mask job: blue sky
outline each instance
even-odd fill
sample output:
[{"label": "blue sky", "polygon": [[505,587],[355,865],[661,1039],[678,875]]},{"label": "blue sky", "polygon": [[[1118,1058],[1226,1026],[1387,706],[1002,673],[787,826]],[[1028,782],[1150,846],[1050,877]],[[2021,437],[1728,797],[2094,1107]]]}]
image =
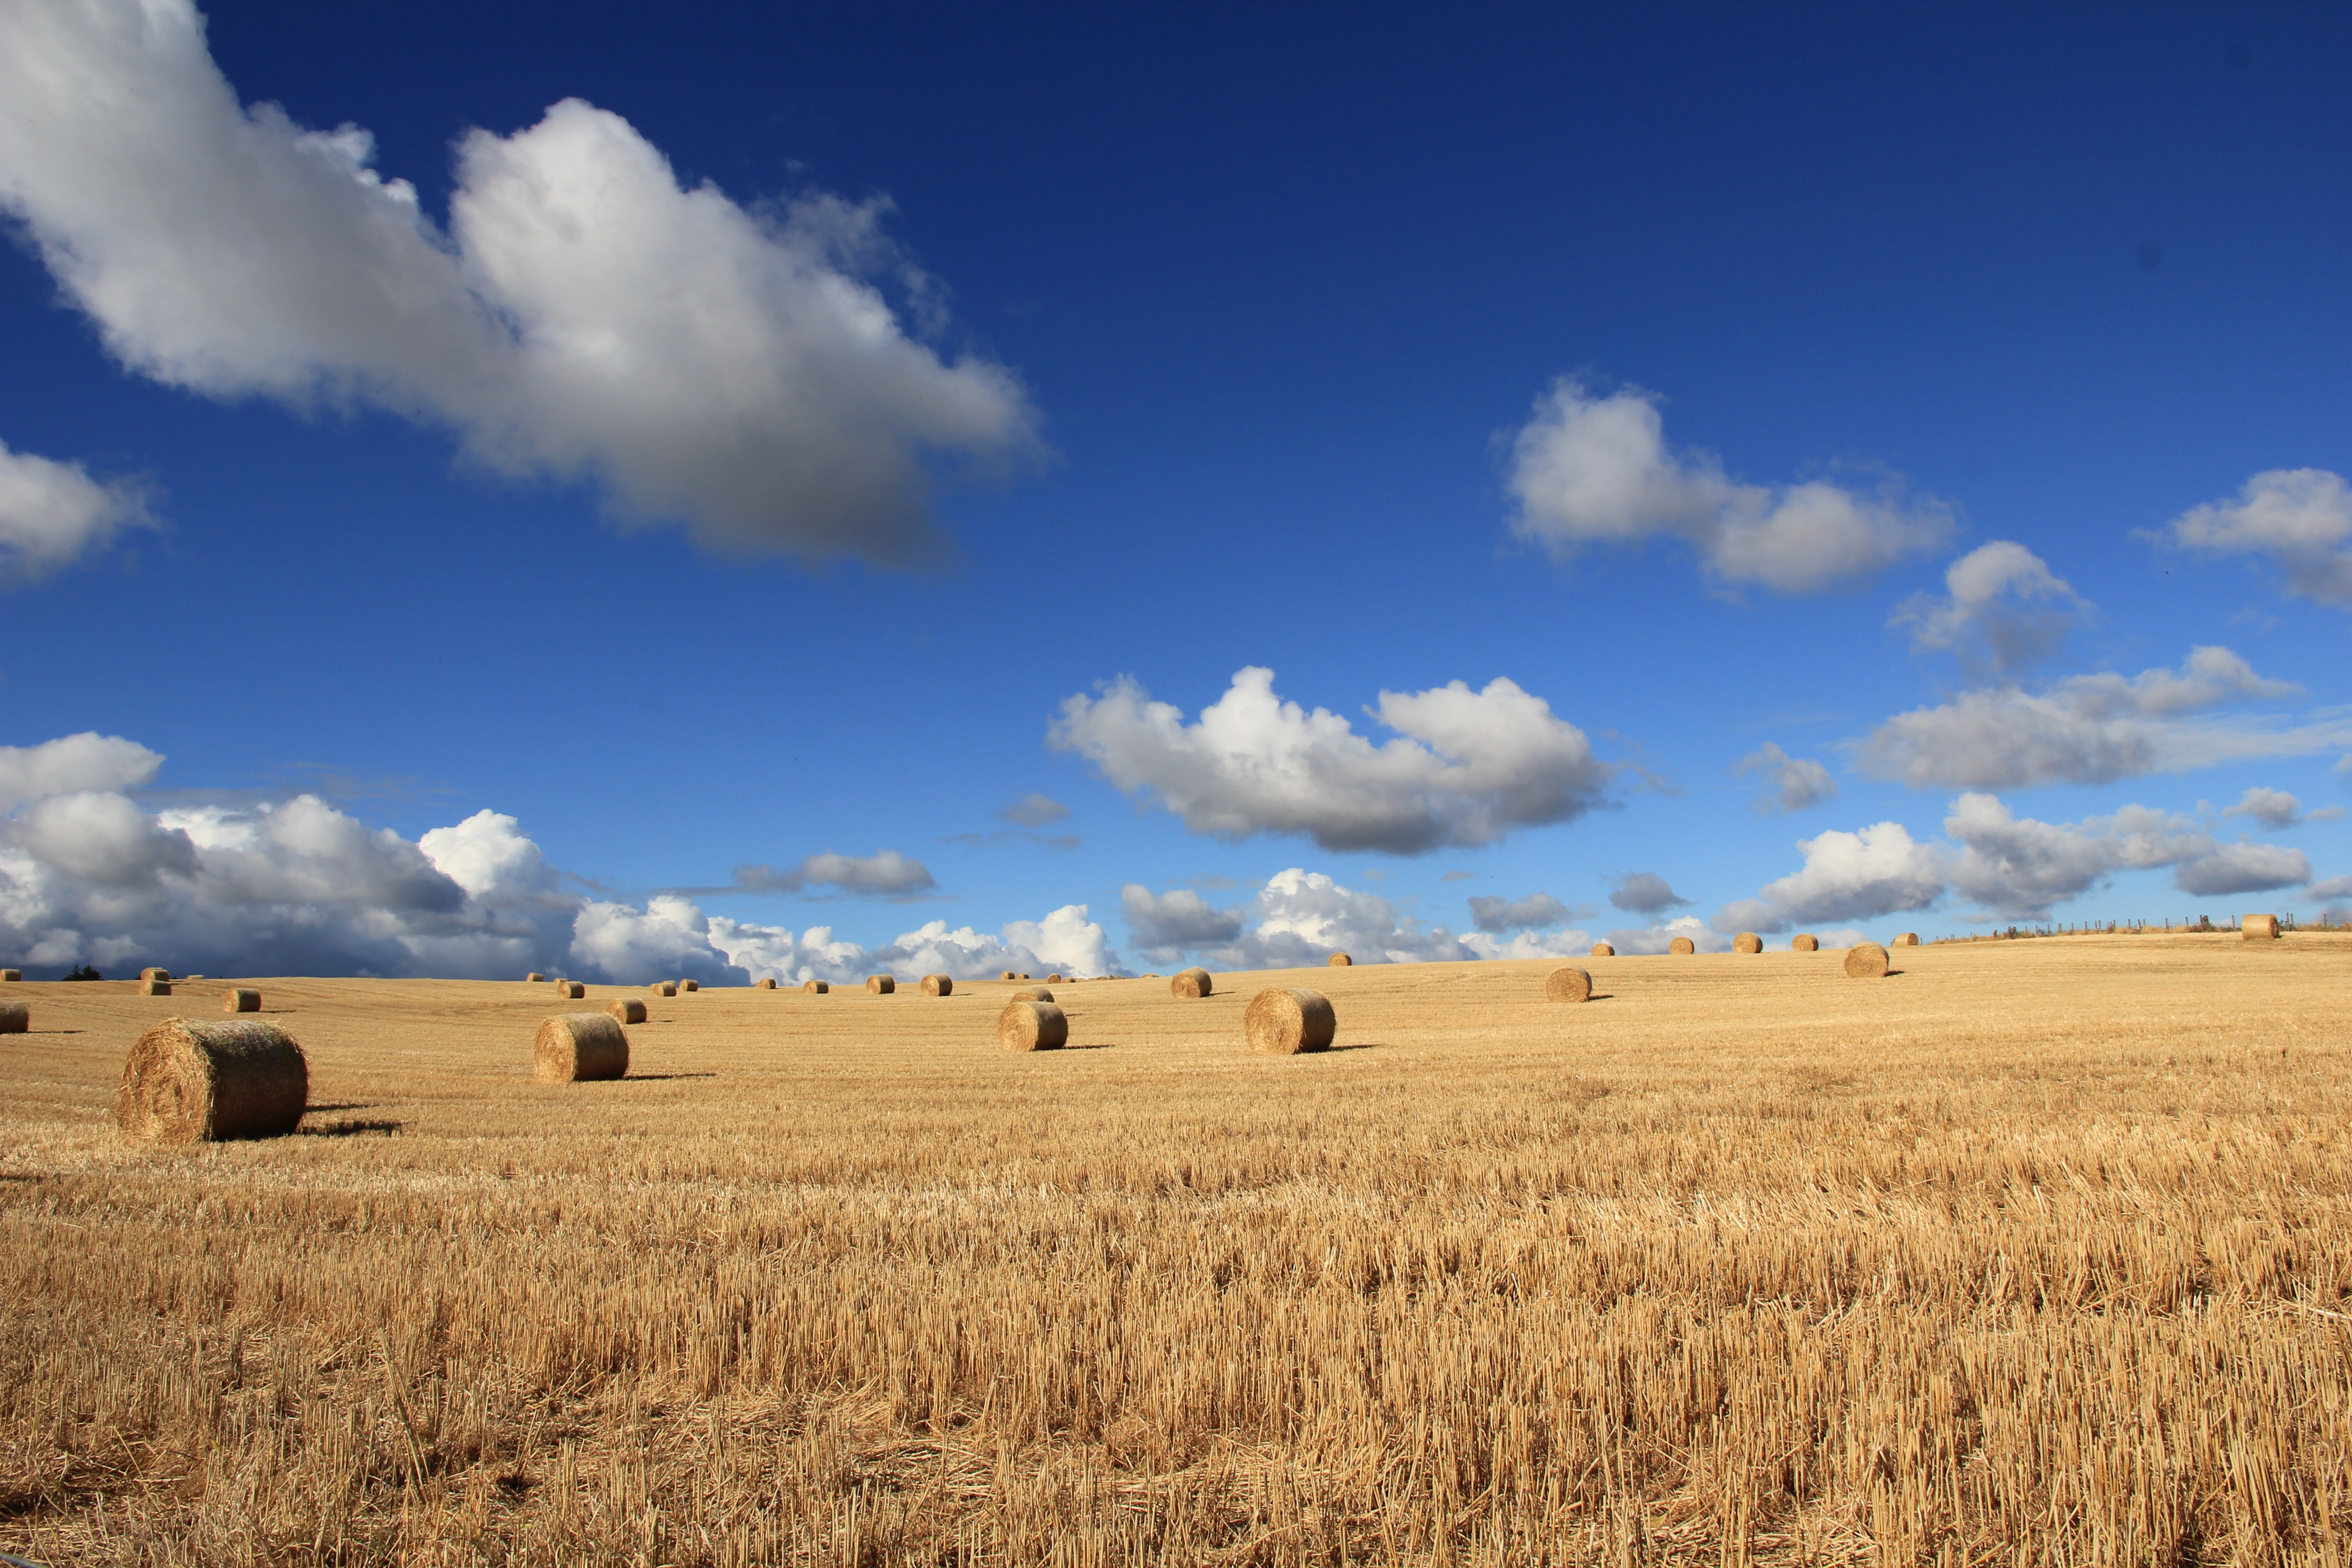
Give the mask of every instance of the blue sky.
[{"label": "blue sky", "polygon": [[1843,13],[1076,9],[1010,17],[922,8],[295,6],[25,0],[0,76],[0,948],[28,967],[160,962],[216,971],[800,974],[1103,967],[1567,952],[1737,931],[1963,931],[1999,922],[2318,910],[2352,899],[2352,695],[2340,670],[2352,573],[2347,408],[2350,16],[2338,5]]}]

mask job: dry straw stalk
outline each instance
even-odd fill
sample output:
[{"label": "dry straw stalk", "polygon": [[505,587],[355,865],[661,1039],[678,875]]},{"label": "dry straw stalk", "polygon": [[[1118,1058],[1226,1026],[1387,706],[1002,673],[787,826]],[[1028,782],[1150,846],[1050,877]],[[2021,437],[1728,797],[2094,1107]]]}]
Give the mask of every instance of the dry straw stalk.
[{"label": "dry straw stalk", "polygon": [[1060,1048],[1066,1045],[1068,1035],[1067,1020],[1062,1009],[1053,1003],[1017,996],[1006,1004],[998,1016],[997,1037],[1000,1048],[1006,1051],[1024,1052]]},{"label": "dry straw stalk", "polygon": [[1579,966],[1563,966],[1551,971],[1545,979],[1545,994],[1548,999],[1556,1002],[1583,1003],[1591,996],[1592,982],[1589,972]]},{"label": "dry straw stalk", "polygon": [[126,1058],[116,1097],[115,1120],[124,1133],[144,1141],[171,1144],[281,1136],[294,1131],[307,1106],[308,1063],[299,1044],[272,1024],[246,1020],[203,1023],[174,1017],[157,1022],[138,1037]]},{"label": "dry straw stalk", "polygon": [[579,1013],[550,1016],[541,1022],[533,1038],[534,1079],[543,1083],[615,1079],[626,1077],[630,1045],[618,1022],[605,1013]]},{"label": "dry straw stalk", "polygon": [[1244,1037],[1251,1050],[1262,1054],[1297,1054],[1327,1050],[1336,1035],[1336,1017],[1331,1004],[1319,993],[1301,987],[1269,987],[1257,993],[1246,1010],[1244,1022]]},{"label": "dry straw stalk", "polygon": [[1213,994],[1213,984],[1212,975],[1203,968],[1196,966],[1179,973],[1170,979],[1170,990],[1172,996],[1182,998],[1202,998]]}]

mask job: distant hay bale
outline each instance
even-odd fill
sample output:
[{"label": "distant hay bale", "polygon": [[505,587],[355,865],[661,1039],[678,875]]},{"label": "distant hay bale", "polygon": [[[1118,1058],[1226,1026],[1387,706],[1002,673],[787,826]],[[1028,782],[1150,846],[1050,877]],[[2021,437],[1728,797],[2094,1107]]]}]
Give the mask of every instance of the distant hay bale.
[{"label": "distant hay bale", "polygon": [[1761,953],[1763,944],[1760,936],[1752,932],[1740,932],[1734,938],[1733,950],[1736,953],[1748,954]]},{"label": "distant hay bale", "polygon": [[801,988],[804,994],[824,994],[829,993],[829,984],[824,981],[812,979],[803,983]]},{"label": "distant hay bale", "polygon": [[1041,985],[1034,985],[1019,989],[1011,994],[1013,998],[1051,1003],[1057,1000],[1051,989]]},{"label": "distant hay bale", "polygon": [[878,974],[868,977],[864,987],[868,993],[877,994],[890,994],[895,993],[896,982],[893,976],[887,974]]},{"label": "distant hay bale", "polygon": [[1895,938],[1892,945],[1898,947],[1915,947],[1919,945],[1919,938],[1916,932],[1902,932]]},{"label": "distant hay bale", "polygon": [[1352,957],[1345,952],[1333,952],[1327,961],[1327,965],[1330,967],[1352,966]]},{"label": "distant hay bale", "polygon": [[139,1037],[127,1058],[116,1101],[116,1121],[125,1134],[146,1141],[173,1144],[286,1135],[294,1131],[307,1108],[308,1064],[299,1045],[273,1024],[245,1020],[201,1023],[173,1016],[158,1022]]},{"label": "distant hay bale", "polygon": [[1258,992],[1244,1014],[1244,1037],[1250,1049],[1260,1054],[1298,1054],[1328,1050],[1336,1034],[1336,1016],[1329,1001],[1318,992],[1299,987],[1270,987]]},{"label": "distant hay bale", "polygon": [[772,977],[763,977],[754,983],[753,988],[772,991],[777,988],[777,982]]},{"label": "distant hay bale", "polygon": [[1060,984],[1064,983],[1064,976],[1059,973],[1050,973],[1045,980],[1047,984]]},{"label": "distant hay bale", "polygon": [[23,1002],[0,1003],[0,1034],[25,1033],[29,1030],[29,1005]]},{"label": "distant hay bale", "polygon": [[683,979],[677,983],[680,991],[687,993],[698,992],[699,988],[698,981],[691,979]]},{"label": "distant hay bale", "polygon": [[2242,917],[2241,925],[2242,941],[2253,940],[2274,940],[2280,937],[2280,920],[2275,914],[2251,914]]},{"label": "distant hay bale", "polygon": [[224,1014],[257,1013],[260,1009],[261,997],[257,989],[240,987],[228,989],[223,994],[223,1010]]},{"label": "distant hay bale", "polygon": [[560,997],[569,1000],[578,1000],[584,998],[584,986],[583,983],[569,981],[559,984],[558,990]]},{"label": "distant hay bale", "polygon": [[1024,981],[1031,979],[1031,975],[1024,972],[1016,975],[1015,978]]},{"label": "distant hay bale", "polygon": [[1170,981],[1170,989],[1172,996],[1182,998],[1203,998],[1212,994],[1213,988],[1213,977],[1205,969],[1196,966],[1176,973]]},{"label": "distant hay bale", "polygon": [[172,994],[172,984],[166,980],[147,979],[140,982],[140,994],[154,996],[168,996]]},{"label": "distant hay bale", "polygon": [[921,994],[928,996],[947,996],[952,994],[953,982],[951,977],[943,973],[934,973],[924,977],[919,987]]},{"label": "distant hay bale", "polygon": [[1791,943],[1791,951],[1811,952],[1818,951],[1820,943],[1817,935],[1803,933],[1793,937]]},{"label": "distant hay bale", "polygon": [[1864,942],[1848,950],[1844,962],[1844,972],[1850,978],[1882,978],[1889,973],[1889,956],[1886,949],[1874,942]]},{"label": "distant hay bale", "polygon": [[1551,972],[1546,978],[1545,992],[1547,999],[1557,1002],[1583,1003],[1591,997],[1593,984],[1589,972],[1579,966],[1563,966]]},{"label": "distant hay bale", "polygon": [[667,982],[657,982],[650,984],[648,988],[659,996],[671,997],[677,994],[676,984]]},{"label": "distant hay bale", "polygon": [[13,968],[0,969],[0,982],[19,982],[23,979],[21,970]]},{"label": "distant hay bale", "polygon": [[629,1044],[618,1022],[605,1013],[579,1013],[555,1016],[544,1019],[534,1037],[534,1079],[544,1083],[617,1079],[626,1076],[629,1056]]},{"label": "distant hay bale", "polygon": [[168,982],[173,978],[167,969],[157,967],[150,967],[142,970],[138,977],[141,981],[157,980]]},{"label": "distant hay bale", "polygon": [[1007,1003],[999,1014],[997,1034],[1000,1049],[1022,1052],[1060,1048],[1067,1044],[1067,1020],[1062,1009],[1053,1003],[1018,995]]},{"label": "distant hay bale", "polygon": [[528,972],[526,977],[526,984],[536,984],[544,983],[547,977],[541,972]]},{"label": "distant hay bale", "polygon": [[1612,944],[1603,942],[1593,944],[1591,950],[1591,956],[1599,957],[1615,956],[1615,950]]},{"label": "distant hay bale", "polygon": [[1685,937],[1675,937],[1669,943],[1669,953],[1675,955],[1692,955],[1695,952],[1695,944],[1692,939]]},{"label": "distant hay bale", "polygon": [[1000,981],[1013,981],[1019,977],[1013,969],[1005,969],[1000,973]]},{"label": "distant hay bale", "polygon": [[615,1000],[608,1005],[605,1012],[622,1025],[634,1025],[646,1023],[647,1016],[647,1010],[643,1001],[633,996]]}]

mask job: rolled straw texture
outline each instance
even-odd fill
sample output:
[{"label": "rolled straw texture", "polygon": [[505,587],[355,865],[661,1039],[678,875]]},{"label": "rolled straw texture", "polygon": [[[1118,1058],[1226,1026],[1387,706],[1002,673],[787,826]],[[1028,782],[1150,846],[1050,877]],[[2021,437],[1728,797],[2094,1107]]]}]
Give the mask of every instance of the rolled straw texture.
[{"label": "rolled straw texture", "polygon": [[1019,1052],[1060,1048],[1067,1044],[1067,1020],[1062,1009],[1053,1003],[1015,996],[1000,1012],[997,1026],[998,1044],[1003,1050]]},{"label": "rolled straw texture", "polygon": [[18,982],[22,980],[22,970],[13,968],[0,969],[0,982]]},{"label": "rolled straw texture", "polygon": [[1196,966],[1176,973],[1170,981],[1170,989],[1172,996],[1182,998],[1201,998],[1212,995],[1213,989],[1213,976],[1205,969]]},{"label": "rolled straw texture", "polygon": [[1612,944],[1604,942],[1593,944],[1591,950],[1591,956],[1599,957],[1615,956],[1615,950]]},{"label": "rolled straw texture", "polygon": [[534,1079],[544,1083],[616,1079],[626,1076],[630,1047],[619,1023],[604,1012],[551,1016],[541,1022],[534,1037]]},{"label": "rolled straw texture", "polygon": [[1345,952],[1333,952],[1328,960],[1327,965],[1332,967],[1352,966],[1352,957]]},{"label": "rolled straw texture", "polygon": [[160,967],[150,967],[142,970],[138,978],[143,981],[155,980],[169,982],[173,977],[169,970]]},{"label": "rolled straw texture", "polygon": [[656,994],[664,997],[674,997],[677,994],[677,988],[674,983],[653,983],[649,987]]},{"label": "rolled straw texture", "polygon": [[559,996],[567,1000],[579,1000],[584,998],[584,984],[567,980],[558,986]]},{"label": "rolled straw texture", "polygon": [[877,994],[890,994],[895,993],[896,987],[895,977],[886,974],[879,974],[868,977],[864,987],[868,993]]},{"label": "rolled straw texture", "polygon": [[1854,978],[1884,978],[1889,972],[1889,957],[1886,949],[1874,942],[1863,942],[1848,950],[1843,964],[1845,974]]},{"label": "rolled straw texture", "polygon": [[1820,943],[1817,936],[1810,933],[1803,933],[1793,937],[1791,943],[1791,951],[1809,952],[1818,951]]},{"label": "rolled straw texture", "polygon": [[824,981],[812,979],[803,983],[801,989],[804,994],[824,994],[829,993],[829,984]]},{"label": "rolled straw texture", "polygon": [[950,976],[941,973],[924,976],[919,987],[921,994],[928,996],[950,996],[953,990],[953,982]]},{"label": "rolled straw texture", "polygon": [[201,1023],[173,1016],[158,1022],[139,1037],[127,1058],[116,1101],[117,1124],[130,1136],[151,1142],[175,1144],[286,1135],[296,1129],[307,1106],[308,1064],[299,1045],[272,1024],[244,1020]]},{"label": "rolled straw texture", "polygon": [[1055,1002],[1055,994],[1049,988],[1043,986],[1031,986],[1017,990],[1012,994],[1013,999],[1049,1003]]},{"label": "rolled straw texture", "polygon": [[1748,954],[1760,953],[1763,946],[1761,937],[1752,932],[1740,932],[1736,937],[1732,947],[1736,953]]},{"label": "rolled straw texture", "polygon": [[536,984],[544,983],[547,977],[541,972],[528,972],[526,977],[526,984]]},{"label": "rolled straw texture", "polygon": [[223,994],[223,1010],[224,1014],[257,1013],[260,1010],[261,997],[257,989],[239,987],[229,989]]},{"label": "rolled straw texture", "polygon": [[1318,993],[1300,987],[1270,987],[1257,993],[1244,1015],[1244,1037],[1251,1050],[1263,1054],[1297,1054],[1328,1049],[1336,1034],[1336,1016],[1329,1001]]},{"label": "rolled straw texture", "polygon": [[2280,921],[2275,914],[2250,914],[2241,918],[2241,940],[2274,940],[2280,936]]},{"label": "rolled straw texture", "polygon": [[608,1005],[604,1011],[621,1025],[635,1025],[646,1022],[647,1011],[643,1001],[633,996],[615,1000]]},{"label": "rolled straw texture", "polygon": [[172,985],[169,981],[150,979],[140,982],[140,994],[167,997],[172,994]]},{"label": "rolled straw texture", "polygon": [[681,992],[689,993],[698,992],[699,988],[698,981],[691,979],[683,979],[677,983]]},{"label": "rolled straw texture", "polygon": [[1670,953],[1675,955],[1692,955],[1695,952],[1695,944],[1692,939],[1685,937],[1676,937],[1670,942],[1669,950]]},{"label": "rolled straw texture", "polygon": [[754,983],[753,988],[772,991],[777,989],[777,983],[773,978],[764,977]]},{"label": "rolled straw texture", "polygon": [[0,1034],[29,1032],[29,1005],[24,1002],[0,1003]]},{"label": "rolled straw texture", "polygon": [[1001,972],[999,980],[1011,981],[1020,977],[1013,971],[1007,969]]},{"label": "rolled straw texture", "polygon": [[1897,935],[1894,940],[1893,945],[1898,947],[1915,947],[1919,945],[1919,938],[1916,932],[1905,932]]},{"label": "rolled straw texture", "polygon": [[1589,972],[1579,966],[1563,966],[1549,973],[1546,978],[1545,992],[1547,999],[1557,1002],[1583,1003],[1591,995],[1592,983]]}]

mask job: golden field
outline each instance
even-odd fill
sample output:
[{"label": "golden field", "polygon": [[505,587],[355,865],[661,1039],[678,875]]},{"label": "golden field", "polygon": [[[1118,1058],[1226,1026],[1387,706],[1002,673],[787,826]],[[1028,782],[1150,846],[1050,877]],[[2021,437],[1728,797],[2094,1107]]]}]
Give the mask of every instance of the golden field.
[{"label": "golden field", "polygon": [[[1545,1003],[1543,962],[1220,975],[1213,997],[1178,1002],[1157,979],[1057,985],[1076,1048],[1026,1056],[993,1048],[1004,983],[960,984],[954,995],[591,990],[583,1004],[520,983],[246,980],[310,1054],[312,1108],[298,1137],[172,1152],[127,1143],[110,1116],[126,1048],[157,1017],[217,1016],[220,985],[19,984],[36,1031],[0,1041],[0,1549],[51,1564],[1449,1563],[2319,1563],[2352,1557],[2352,936],[2307,932],[2256,944],[2229,935],[2085,937],[1901,949],[1886,981],[1845,980],[1839,952],[1591,960],[1593,1002]],[[648,999],[625,1081],[543,1087],[529,1080],[534,1025],[625,994]],[[1318,1057],[1255,1058],[1239,1044],[1249,994],[1277,981],[1330,995],[1341,1048]]]}]

